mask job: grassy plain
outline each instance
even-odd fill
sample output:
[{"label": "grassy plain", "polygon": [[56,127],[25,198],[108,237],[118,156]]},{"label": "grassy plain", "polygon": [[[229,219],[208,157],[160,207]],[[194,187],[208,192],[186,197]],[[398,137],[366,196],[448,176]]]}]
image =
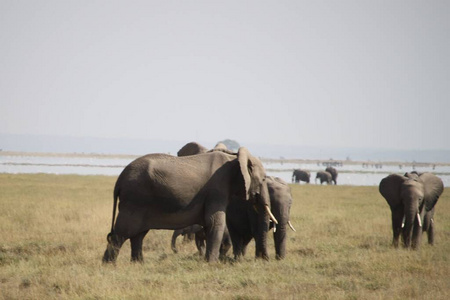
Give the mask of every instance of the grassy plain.
[{"label": "grassy plain", "polygon": [[267,299],[450,299],[450,189],[446,188],[437,205],[436,219],[436,244],[432,247],[427,244],[425,235],[420,252],[391,248],[390,210],[376,187],[298,185],[292,186],[294,202],[291,212],[291,219],[298,232],[288,231],[287,258],[282,261],[275,261],[272,237],[269,241],[271,261],[254,260],[252,245],[244,261],[236,263],[230,259],[220,263],[208,264],[197,256],[194,244],[182,244],[179,237],[179,254],[174,254],[170,248],[171,231],[150,231],[144,241],[144,264],[130,263],[130,247],[128,241],[123,247],[116,266],[102,265],[101,258],[106,246],[106,235],[109,231],[112,211],[112,190],[116,178],[106,176],[38,175],[22,175],[0,174],[0,298],[9,299]]}]

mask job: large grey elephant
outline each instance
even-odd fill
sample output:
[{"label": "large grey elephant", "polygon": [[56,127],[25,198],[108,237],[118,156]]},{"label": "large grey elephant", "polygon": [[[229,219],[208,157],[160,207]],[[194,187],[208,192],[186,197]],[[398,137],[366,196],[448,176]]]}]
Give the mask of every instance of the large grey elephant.
[{"label": "large grey elephant", "polygon": [[337,184],[338,171],[333,167],[330,166],[326,168],[325,171],[330,173],[332,177],[332,180],[336,186]]},{"label": "large grey elephant", "polygon": [[443,184],[440,178],[430,173],[415,174],[407,173],[404,175],[392,174],[382,179],[379,186],[379,190],[381,194],[386,200],[390,207],[391,211],[393,235],[393,243],[394,247],[398,247],[400,234],[402,234],[403,245],[407,248],[419,249],[422,231],[426,230],[428,234],[428,240],[432,243],[434,239],[434,226],[432,225],[435,205],[443,191]]},{"label": "large grey elephant", "polygon": [[332,182],[332,176],[329,172],[325,171],[318,171],[316,175],[315,181],[317,182],[317,179],[319,179],[321,185],[324,182],[328,183],[326,184],[331,184]]},{"label": "large grey elephant", "polygon": [[[249,201],[260,211],[259,230],[256,235],[256,242],[260,257],[267,257],[267,233],[269,225],[269,217],[276,223],[276,219],[270,211],[270,200],[264,167],[258,159],[252,156],[246,148],[242,147],[234,154],[217,151],[189,156],[179,157],[163,154],[151,154],[138,158],[125,167],[115,183],[113,214],[111,230],[107,237],[108,244],[103,257],[103,262],[115,262],[121,247],[128,238],[131,242],[131,260],[142,261],[142,241],[149,229],[180,229],[197,223],[206,228],[206,252],[205,257],[207,261],[216,261],[219,257],[219,250],[226,224],[226,210],[230,201]],[[117,220],[115,218],[118,199],[120,199]]]},{"label": "large grey elephant", "polygon": [[[255,209],[249,202],[235,201],[228,206],[227,213],[227,225],[233,244],[233,253],[236,259],[238,259],[245,254],[248,243],[257,236],[260,224],[259,219],[263,213],[259,209]],[[286,254],[287,226],[289,226],[295,231],[290,222],[289,216],[292,202],[292,198],[289,186],[286,182],[279,178],[267,177],[266,181],[268,186],[270,196],[271,210],[278,221],[278,224],[273,224],[274,230],[274,236],[276,259],[283,259]]]},{"label": "large grey elephant", "polygon": [[295,169],[293,172],[292,178],[292,182],[298,183],[301,181],[303,181],[307,183],[310,183],[310,172],[305,170],[299,169]]},{"label": "large grey elephant", "polygon": [[[172,236],[171,247],[174,253],[178,252],[176,245],[176,240],[179,235],[183,235],[184,236],[188,234],[194,234],[196,246],[200,256],[205,255],[205,249],[206,235],[205,231],[203,227],[197,224],[184,228],[183,229],[175,230]],[[219,258],[224,258],[232,245],[231,239],[228,230],[226,226],[225,229],[219,252],[220,253]]]}]

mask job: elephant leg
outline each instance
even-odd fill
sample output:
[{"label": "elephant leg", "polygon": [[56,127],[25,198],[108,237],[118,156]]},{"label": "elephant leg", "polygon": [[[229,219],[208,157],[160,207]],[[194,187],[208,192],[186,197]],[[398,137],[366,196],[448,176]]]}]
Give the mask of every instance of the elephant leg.
[{"label": "elephant leg", "polygon": [[434,245],[434,221],[431,217],[429,227],[427,231],[428,242],[430,245]]},{"label": "elephant leg", "polygon": [[120,249],[123,244],[126,240],[126,238],[115,233],[113,233],[108,235],[107,240],[108,241],[107,248],[105,251],[102,261],[105,263],[115,262],[120,251]]},{"label": "elephant leg", "polygon": [[228,230],[232,241],[233,253],[235,260],[240,260],[241,256],[243,256],[243,239],[241,235],[235,230],[231,227],[229,227]]},{"label": "elephant leg", "polygon": [[276,259],[279,260],[284,258],[286,253],[286,224],[281,224],[277,225],[277,231],[273,233],[274,237],[275,248],[276,254]]},{"label": "elephant leg", "polygon": [[132,204],[122,203],[122,206],[119,206],[120,211],[117,217],[113,232],[108,235],[108,245],[103,258],[103,262],[114,262],[118,255],[121,247],[125,241],[129,238],[135,237],[143,231],[142,226],[140,221],[142,220],[146,212],[146,210],[139,207],[138,213],[135,213],[137,207]]},{"label": "elephant leg", "polygon": [[203,229],[195,233],[195,240],[196,246],[199,252],[200,257],[205,255],[205,243],[206,237],[205,232]]},{"label": "elephant leg", "polygon": [[209,215],[211,216],[205,220],[206,236],[206,253],[205,257],[208,262],[216,262],[219,258],[220,247],[226,225],[225,218],[226,220],[225,213],[225,209],[222,211],[217,211]]},{"label": "elephant leg", "polygon": [[194,240],[195,238],[195,233],[193,232],[189,232],[185,234],[183,239],[183,243],[187,243]]},{"label": "elephant leg", "polygon": [[232,246],[230,235],[227,228],[225,226],[225,229],[222,242],[220,248],[220,254],[219,258],[221,259],[225,258],[227,253]]},{"label": "elephant leg", "polygon": [[174,230],[172,237],[171,244],[171,249],[172,249],[174,253],[178,253],[178,251],[176,247],[176,240],[179,235],[182,234],[182,229],[178,229],[180,230]]},{"label": "elephant leg", "polygon": [[393,246],[398,249],[399,242],[399,238],[402,231],[403,211],[403,207],[400,208],[395,210],[392,210],[392,219],[393,239]]},{"label": "elephant leg", "polygon": [[420,247],[421,239],[423,231],[422,228],[423,222],[418,219],[419,218],[423,219],[421,216],[417,215],[414,219],[414,223],[412,236],[412,240],[411,245],[412,249],[416,249],[416,250]]},{"label": "elephant leg", "polygon": [[131,246],[131,261],[143,262],[142,246],[143,240],[148,231],[148,230],[130,238]]}]

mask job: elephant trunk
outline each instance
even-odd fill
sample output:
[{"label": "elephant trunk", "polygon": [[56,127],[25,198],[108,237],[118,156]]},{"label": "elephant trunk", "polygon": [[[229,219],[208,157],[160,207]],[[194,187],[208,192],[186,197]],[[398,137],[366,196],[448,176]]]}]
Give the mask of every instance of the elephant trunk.
[{"label": "elephant trunk", "polygon": [[284,258],[286,254],[286,231],[287,227],[286,224],[279,224],[276,231],[274,231],[274,239],[276,255],[276,259],[281,260],[279,259],[284,259]]},{"label": "elephant trunk", "polygon": [[411,248],[415,249],[418,247],[419,241],[420,235],[421,237],[422,227],[421,216],[418,207],[414,202],[413,204],[407,205],[405,207],[404,224],[402,232],[404,247],[407,248],[413,247]]},{"label": "elephant trunk", "polygon": [[[262,258],[268,260],[267,243],[267,236],[269,229],[269,220],[271,213],[268,213],[267,208],[269,203],[269,195],[267,185],[264,185],[257,203],[258,208],[258,212],[257,221],[258,225],[254,236],[255,240],[255,254],[257,258]],[[275,217],[272,218],[276,221]]]}]

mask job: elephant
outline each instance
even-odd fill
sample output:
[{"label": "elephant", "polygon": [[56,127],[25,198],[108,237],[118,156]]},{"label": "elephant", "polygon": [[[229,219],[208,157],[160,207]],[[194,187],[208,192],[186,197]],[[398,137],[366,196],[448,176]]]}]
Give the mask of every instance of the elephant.
[{"label": "elephant", "polygon": [[292,179],[292,183],[298,183],[301,181],[303,181],[307,183],[310,183],[310,172],[305,170],[299,169],[295,169],[293,172]]},{"label": "elephant", "polygon": [[[205,247],[206,235],[205,231],[203,227],[197,224],[194,225],[182,229],[175,230],[172,236],[171,247],[174,253],[178,252],[176,245],[176,240],[179,235],[195,234],[196,247],[197,247],[200,256],[205,256]],[[219,254],[220,252],[219,258],[224,258],[231,247],[231,239],[227,228],[225,227],[224,235],[220,247]]]},{"label": "elephant", "polygon": [[331,184],[332,182],[332,176],[329,172],[325,171],[318,171],[316,175],[315,181],[317,182],[318,177],[320,180],[320,184],[322,184],[324,182],[328,183],[326,184]]},{"label": "elephant", "polygon": [[[256,240],[257,256],[268,259],[267,250],[267,233],[269,229],[269,220],[278,223],[269,208],[270,200],[265,171],[261,161],[250,154],[246,147],[240,147],[237,153],[230,154],[223,151],[216,151],[195,155],[179,157],[159,153],[146,155],[138,158],[125,167],[117,179],[114,189],[114,199],[111,230],[107,237],[107,247],[103,256],[103,263],[115,262],[123,243],[129,238],[131,243],[131,260],[143,262],[142,247],[143,238],[150,229],[179,229],[196,224],[203,226],[206,232],[206,247],[205,260],[213,263],[219,259],[219,250],[226,224],[226,212],[228,204],[232,201],[251,202],[260,212],[258,231],[255,236]],[[116,219],[117,201],[119,211]]]},{"label": "elephant", "polygon": [[[233,253],[237,261],[246,253],[246,248],[251,239],[256,237],[259,225],[259,219],[262,212],[254,207],[250,202],[234,201],[227,207],[227,224],[233,245]],[[283,259],[286,254],[286,230],[288,225],[295,231],[289,219],[292,198],[289,186],[286,182],[279,178],[267,177],[266,181],[268,186],[270,196],[271,210],[278,221],[278,224],[273,224],[274,232],[274,239],[276,259]]]},{"label": "elephant", "polygon": [[332,180],[336,186],[337,184],[338,171],[333,167],[330,166],[326,168],[325,171],[330,173],[332,177]]},{"label": "elephant", "polygon": [[390,207],[391,212],[393,235],[393,246],[397,249],[399,242],[399,236],[402,235],[403,246],[406,248],[419,249],[422,231],[427,231],[428,239],[429,244],[433,244],[434,240],[434,224],[433,226],[434,207],[443,191],[444,187],[441,179],[433,174],[427,172],[422,174],[406,173],[405,175],[391,174],[381,180],[379,187],[380,194],[384,197]]},{"label": "elephant", "polygon": [[190,142],[185,145],[177,152],[177,156],[186,156],[198,154],[202,153],[206,153],[208,150],[208,149],[201,145],[195,142]]}]

